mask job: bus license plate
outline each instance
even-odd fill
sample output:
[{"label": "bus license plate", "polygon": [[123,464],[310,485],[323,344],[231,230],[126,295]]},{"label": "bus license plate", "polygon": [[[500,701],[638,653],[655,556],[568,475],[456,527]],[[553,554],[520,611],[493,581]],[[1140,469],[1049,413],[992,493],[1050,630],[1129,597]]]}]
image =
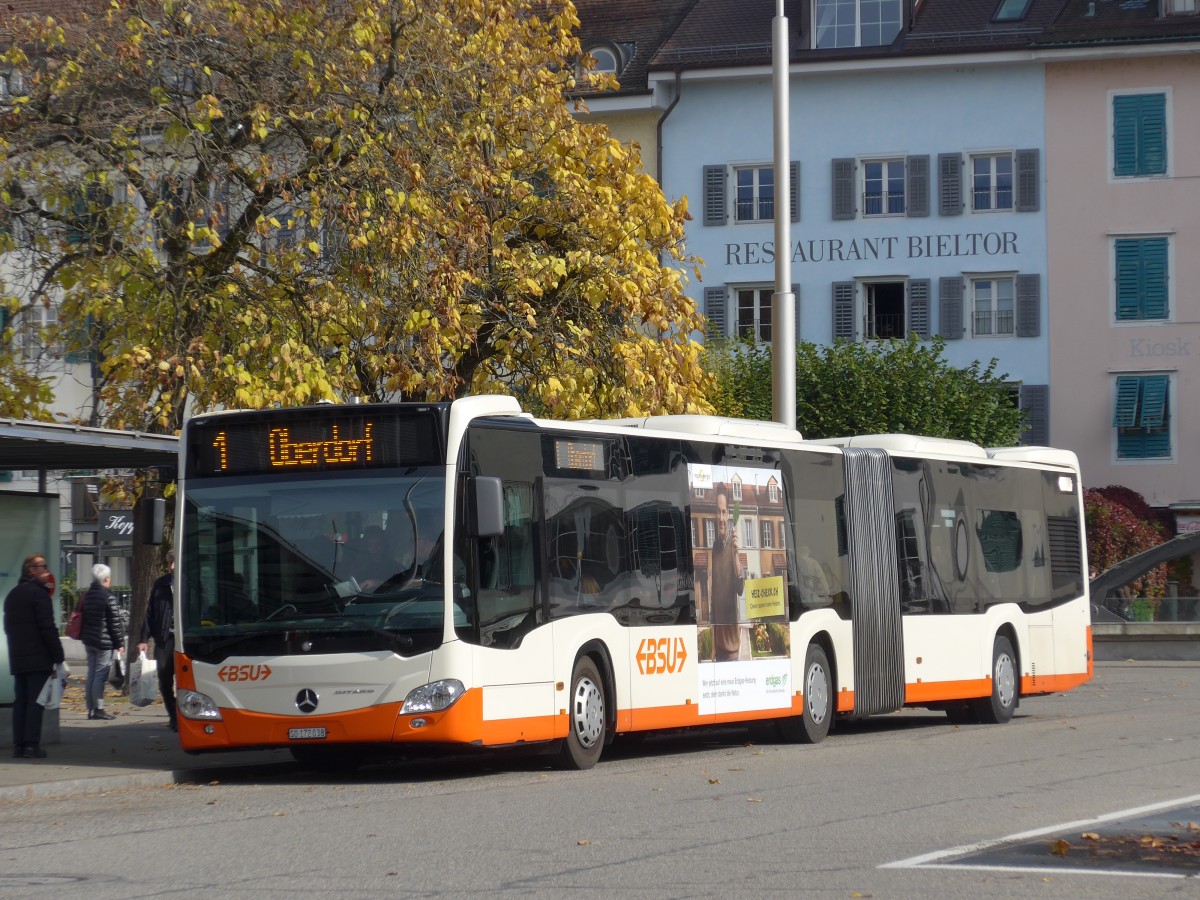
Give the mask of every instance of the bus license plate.
[{"label": "bus license plate", "polygon": [[321,727],[319,728],[295,728],[289,729],[288,735],[290,740],[309,740],[322,739],[326,738],[327,734],[326,728]]}]

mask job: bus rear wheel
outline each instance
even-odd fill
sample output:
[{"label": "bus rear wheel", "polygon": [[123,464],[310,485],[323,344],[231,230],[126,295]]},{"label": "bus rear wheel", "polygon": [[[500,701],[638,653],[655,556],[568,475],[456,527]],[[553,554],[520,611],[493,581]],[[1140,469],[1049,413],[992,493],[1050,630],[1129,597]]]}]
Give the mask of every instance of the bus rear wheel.
[{"label": "bus rear wheel", "polygon": [[572,675],[568,714],[568,734],[563,743],[560,759],[563,768],[582,770],[591,768],[599,760],[605,740],[607,725],[607,710],[602,679],[593,660],[585,656],[577,661]]},{"label": "bus rear wheel", "polygon": [[1002,724],[1011,721],[1018,703],[1017,665],[1016,656],[1011,643],[1007,637],[998,634],[994,642],[991,673],[992,679],[992,689],[990,697],[980,699],[973,702],[973,709],[980,722],[988,724]]},{"label": "bus rear wheel", "polygon": [[802,680],[803,711],[801,715],[781,720],[779,724],[780,734],[787,742],[817,744],[828,735],[834,714],[834,696],[830,665],[824,649],[815,643],[807,647]]}]

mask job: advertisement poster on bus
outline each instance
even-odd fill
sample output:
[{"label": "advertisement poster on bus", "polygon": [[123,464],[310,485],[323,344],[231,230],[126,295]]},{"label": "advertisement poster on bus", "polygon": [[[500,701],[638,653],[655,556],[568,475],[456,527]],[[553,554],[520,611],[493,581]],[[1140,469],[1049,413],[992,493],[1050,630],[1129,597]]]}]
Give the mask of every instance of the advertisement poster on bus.
[{"label": "advertisement poster on bus", "polygon": [[694,527],[693,560],[697,589],[699,708],[701,715],[790,707],[794,686],[789,683],[791,671],[787,595],[787,560],[784,537],[785,509],[779,472],[745,466],[689,465],[690,502]]}]

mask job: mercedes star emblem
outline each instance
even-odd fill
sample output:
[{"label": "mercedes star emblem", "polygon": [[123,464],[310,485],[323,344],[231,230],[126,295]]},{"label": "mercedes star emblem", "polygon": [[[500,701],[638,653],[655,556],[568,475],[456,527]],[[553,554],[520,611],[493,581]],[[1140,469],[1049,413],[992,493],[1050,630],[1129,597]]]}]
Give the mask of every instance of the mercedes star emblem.
[{"label": "mercedes star emblem", "polygon": [[319,696],[316,691],[307,688],[300,691],[297,695],[295,704],[298,710],[303,713],[313,713],[317,708],[319,700]]}]

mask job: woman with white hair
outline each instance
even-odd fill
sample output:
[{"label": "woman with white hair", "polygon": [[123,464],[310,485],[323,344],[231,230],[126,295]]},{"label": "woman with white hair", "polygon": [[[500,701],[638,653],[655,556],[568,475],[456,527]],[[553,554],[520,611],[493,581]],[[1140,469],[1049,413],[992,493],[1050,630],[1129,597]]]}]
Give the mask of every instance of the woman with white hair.
[{"label": "woman with white hair", "polygon": [[109,588],[111,580],[111,568],[103,563],[92,566],[92,583],[83,600],[81,640],[85,646],[87,658],[86,695],[89,719],[111,720],[116,717],[104,709],[104,690],[115,650],[123,645],[118,599]]}]

